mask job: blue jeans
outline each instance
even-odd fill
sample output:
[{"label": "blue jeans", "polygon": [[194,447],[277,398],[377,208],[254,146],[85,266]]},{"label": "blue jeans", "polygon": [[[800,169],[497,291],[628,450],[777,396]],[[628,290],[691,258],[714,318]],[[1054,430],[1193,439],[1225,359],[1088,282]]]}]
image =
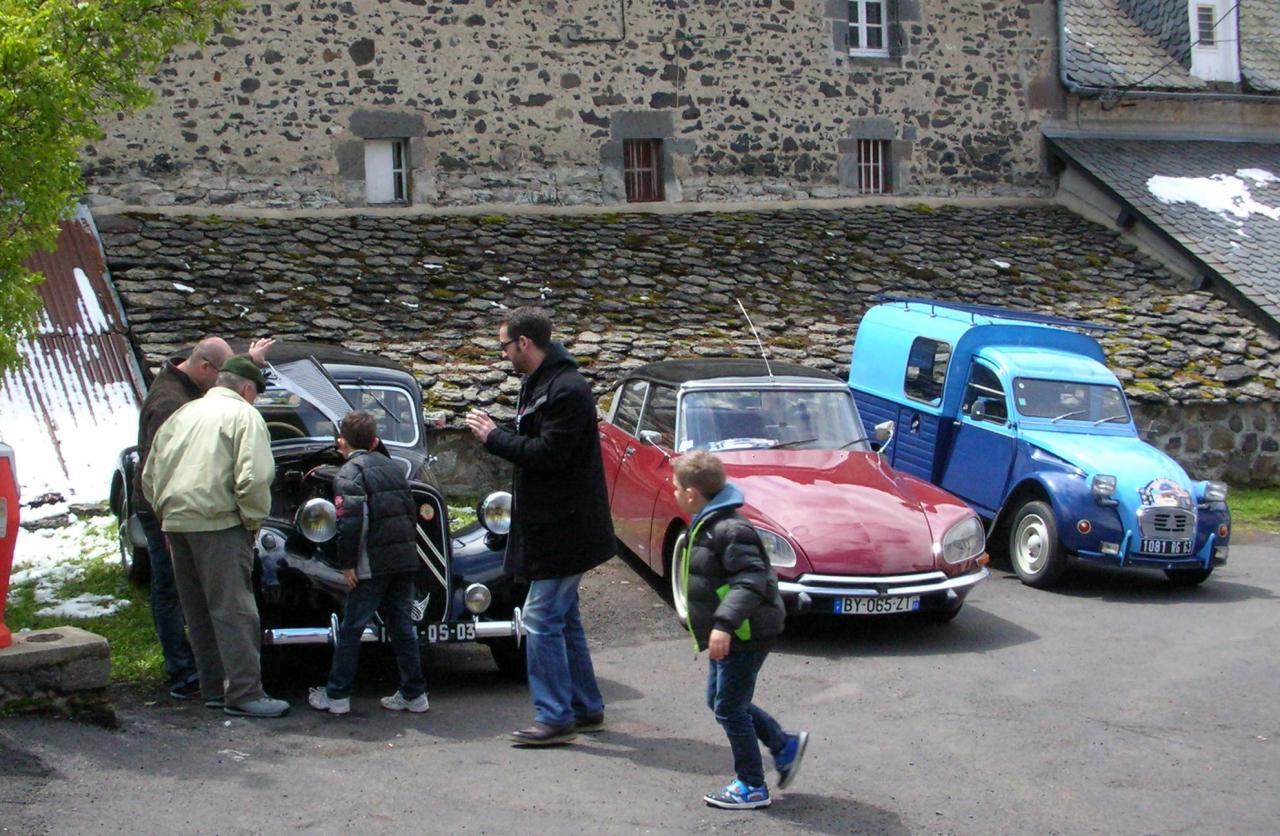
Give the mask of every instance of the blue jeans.
[{"label": "blue jeans", "polygon": [[763,765],[757,740],[765,744],[775,757],[786,746],[786,735],[775,719],[752,703],[758,673],[769,651],[753,650],[732,651],[724,660],[710,660],[706,702],[727,735],[733,755],[735,772],[739,780],[752,787],[765,785]]},{"label": "blue jeans", "polygon": [[526,647],[529,686],[535,709],[535,721],[552,726],[567,726],[582,718],[603,713],[604,703],[597,684],[579,612],[578,589],[582,574],[562,578],[532,581],[523,612],[523,620],[527,630]]},{"label": "blue jeans", "polygon": [[154,513],[139,511],[137,516],[145,534],[150,566],[150,605],[157,636],[161,645],[165,668],[171,686],[182,685],[198,679],[196,661],[185,632],[186,624],[174,577],[173,565],[164,534]]},{"label": "blue jeans", "polygon": [[347,699],[351,693],[357,669],[361,646],[360,638],[375,611],[379,611],[388,630],[399,674],[399,690],[405,700],[413,700],[427,691],[422,671],[421,652],[411,613],[414,595],[414,572],[401,572],[362,580],[349,592],[339,630],[326,692],[329,699]]}]

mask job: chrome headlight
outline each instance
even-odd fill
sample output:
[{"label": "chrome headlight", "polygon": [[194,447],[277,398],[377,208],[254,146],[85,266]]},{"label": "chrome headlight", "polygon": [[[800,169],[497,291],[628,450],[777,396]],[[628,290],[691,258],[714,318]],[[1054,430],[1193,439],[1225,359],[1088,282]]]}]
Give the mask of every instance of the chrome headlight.
[{"label": "chrome headlight", "polygon": [[313,498],[305,503],[299,510],[295,522],[296,526],[306,539],[316,543],[321,543],[329,541],[336,535],[337,527],[337,516],[335,506],[331,501],[321,498]]},{"label": "chrome headlight", "polygon": [[982,524],[976,516],[971,516],[952,526],[944,535],[941,542],[942,557],[948,564],[956,564],[979,556],[985,549],[985,534]]},{"label": "chrome headlight", "polygon": [[510,493],[504,491],[492,492],[483,499],[477,509],[477,516],[482,525],[490,532],[496,535],[504,535],[509,533],[512,520],[512,498]]},{"label": "chrome headlight", "polygon": [[1117,483],[1116,477],[1112,475],[1103,475],[1099,474],[1094,476],[1091,481],[1091,492],[1096,501],[1105,504],[1113,500],[1116,491]]},{"label": "chrome headlight", "polygon": [[474,614],[481,614],[489,608],[492,600],[492,595],[490,591],[483,583],[473,583],[467,587],[464,593],[464,602],[467,609]]},{"label": "chrome headlight", "polygon": [[766,529],[755,527],[756,531],[760,537],[767,557],[772,566],[786,568],[795,566],[797,561],[795,550],[786,539]]},{"label": "chrome headlight", "polygon": [[1225,502],[1228,494],[1228,487],[1226,483],[1218,481],[1209,481],[1204,483],[1203,501],[1208,502]]}]

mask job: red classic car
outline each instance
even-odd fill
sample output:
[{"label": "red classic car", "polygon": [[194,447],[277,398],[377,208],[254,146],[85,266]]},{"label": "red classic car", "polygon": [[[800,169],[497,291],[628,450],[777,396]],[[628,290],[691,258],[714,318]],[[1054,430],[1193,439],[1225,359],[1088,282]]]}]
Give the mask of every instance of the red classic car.
[{"label": "red classic car", "polygon": [[850,615],[914,612],[942,622],[954,618],[972,586],[988,576],[984,531],[978,517],[960,500],[927,482],[891,469],[866,438],[848,385],[825,372],[797,365],[757,360],[706,359],[659,362],[631,370],[610,393],[606,415],[599,428],[613,519],[620,543],[656,572],[670,578],[676,611],[683,618],[686,606],[679,579],[687,518],[678,510],[671,489],[672,460],[685,451],[702,447],[716,454],[747,499],[741,512],[758,529],[790,611]]}]

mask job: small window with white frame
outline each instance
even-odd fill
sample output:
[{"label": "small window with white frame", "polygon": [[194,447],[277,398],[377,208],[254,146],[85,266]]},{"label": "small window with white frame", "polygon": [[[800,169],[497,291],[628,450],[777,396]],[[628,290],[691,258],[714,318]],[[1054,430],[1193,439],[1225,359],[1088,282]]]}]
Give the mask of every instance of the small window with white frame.
[{"label": "small window with white frame", "polygon": [[364,142],[365,158],[366,202],[370,204],[408,203],[407,161],[408,143],[406,139],[369,139]]},{"label": "small window with white frame", "polygon": [[890,142],[886,140],[857,139],[857,166],[858,182],[857,189],[859,194],[887,194],[891,192],[890,165]]},{"label": "small window with white frame", "polygon": [[1218,13],[1215,5],[1208,5],[1202,4],[1196,6],[1196,28],[1197,48],[1204,49],[1214,49],[1217,45],[1217,38],[1215,28]]},{"label": "small window with white frame", "polygon": [[889,39],[888,0],[850,0],[848,30],[849,54],[853,56],[866,57],[889,57]]}]

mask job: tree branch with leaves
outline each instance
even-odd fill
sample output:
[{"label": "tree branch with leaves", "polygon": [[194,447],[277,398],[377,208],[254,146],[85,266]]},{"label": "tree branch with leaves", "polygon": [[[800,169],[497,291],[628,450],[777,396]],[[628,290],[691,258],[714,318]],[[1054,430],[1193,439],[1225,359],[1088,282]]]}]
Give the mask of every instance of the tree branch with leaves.
[{"label": "tree branch with leaves", "polygon": [[146,80],[176,45],[201,42],[239,8],[238,0],[0,0],[0,371],[20,364],[19,342],[32,333],[41,304],[37,288],[43,277],[25,268],[24,262],[34,251],[51,249],[56,241],[60,222],[71,215],[83,191],[79,154],[86,143],[102,137],[99,118],[147,106],[154,94]]}]

